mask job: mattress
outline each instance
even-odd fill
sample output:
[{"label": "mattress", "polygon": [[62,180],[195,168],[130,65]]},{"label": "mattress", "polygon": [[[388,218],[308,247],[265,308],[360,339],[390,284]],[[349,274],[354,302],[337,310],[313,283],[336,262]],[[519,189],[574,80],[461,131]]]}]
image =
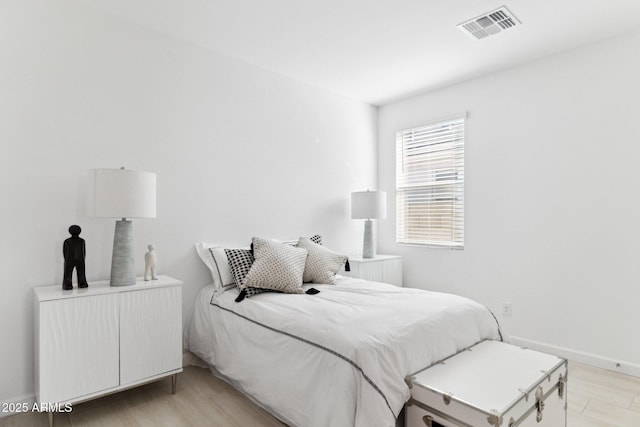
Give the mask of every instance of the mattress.
[{"label": "mattress", "polygon": [[351,426],[393,426],[410,394],[405,378],[480,341],[501,339],[499,327],[493,314],[484,306],[464,297],[338,276],[337,285],[312,285],[321,292],[316,295],[261,294],[236,304],[237,289],[215,295],[213,287],[206,287],[200,293],[189,317],[185,330],[185,347],[212,366],[220,375],[288,425],[304,427]]}]

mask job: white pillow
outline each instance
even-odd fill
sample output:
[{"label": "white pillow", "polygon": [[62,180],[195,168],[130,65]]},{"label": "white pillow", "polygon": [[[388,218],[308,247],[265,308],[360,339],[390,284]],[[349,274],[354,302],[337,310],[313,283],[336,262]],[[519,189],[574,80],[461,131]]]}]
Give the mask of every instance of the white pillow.
[{"label": "white pillow", "polygon": [[210,271],[216,291],[223,291],[232,288],[236,285],[235,280],[232,274],[225,251],[225,247],[221,244],[200,242],[195,244],[196,250],[200,258]]}]

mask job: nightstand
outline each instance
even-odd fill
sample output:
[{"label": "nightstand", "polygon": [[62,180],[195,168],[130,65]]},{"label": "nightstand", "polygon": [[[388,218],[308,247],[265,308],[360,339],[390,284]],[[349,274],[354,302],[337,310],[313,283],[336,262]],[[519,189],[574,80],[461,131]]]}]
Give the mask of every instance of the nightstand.
[{"label": "nightstand", "polygon": [[[172,392],[175,392],[177,373],[182,372],[182,282],[167,276],[159,276],[158,280],[146,281],[139,279],[131,286],[110,286],[108,281],[90,283],[88,288],[77,288],[63,291],[60,285],[34,288],[35,331],[35,390],[37,403],[53,406],[59,403],[77,403],[167,377],[172,375]],[[49,423],[53,423],[54,410],[49,410]]]},{"label": "nightstand", "polygon": [[350,272],[341,271],[341,274],[351,277],[360,278],[366,280],[387,283],[397,286],[403,286],[402,281],[402,257],[397,255],[378,255],[374,258],[364,258],[356,256],[349,257]]}]

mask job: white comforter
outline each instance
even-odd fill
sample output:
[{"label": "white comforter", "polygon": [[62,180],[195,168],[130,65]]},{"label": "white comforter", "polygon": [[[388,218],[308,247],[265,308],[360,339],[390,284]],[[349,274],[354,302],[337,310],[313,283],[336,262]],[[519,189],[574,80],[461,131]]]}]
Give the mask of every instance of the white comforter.
[{"label": "white comforter", "polygon": [[404,378],[483,339],[500,339],[497,321],[487,308],[469,299],[449,294],[429,292],[348,278],[339,278],[337,286],[313,285],[322,292],[316,295],[262,294],[238,303],[234,302],[237,291],[231,290],[215,296],[212,287],[205,288],[199,296],[185,332],[187,348],[203,359],[241,390],[289,425],[303,427],[394,426],[396,418],[410,394]]}]

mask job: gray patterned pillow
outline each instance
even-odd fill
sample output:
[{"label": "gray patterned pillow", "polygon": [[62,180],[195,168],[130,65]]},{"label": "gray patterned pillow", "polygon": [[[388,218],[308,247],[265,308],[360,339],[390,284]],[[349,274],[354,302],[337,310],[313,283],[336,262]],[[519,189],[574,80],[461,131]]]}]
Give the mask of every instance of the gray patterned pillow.
[{"label": "gray patterned pillow", "polygon": [[306,263],[303,276],[304,282],[308,282],[335,285],[335,275],[346,262],[348,258],[346,255],[342,255],[332,251],[323,246],[313,242],[312,239],[301,237],[298,242],[298,247],[306,249],[309,253]]},{"label": "gray patterned pillow", "polygon": [[257,288],[270,289],[287,293],[304,293],[302,286],[304,269],[308,252],[304,249],[269,240],[253,237],[252,242],[253,248],[254,262],[244,279],[243,285]]}]

